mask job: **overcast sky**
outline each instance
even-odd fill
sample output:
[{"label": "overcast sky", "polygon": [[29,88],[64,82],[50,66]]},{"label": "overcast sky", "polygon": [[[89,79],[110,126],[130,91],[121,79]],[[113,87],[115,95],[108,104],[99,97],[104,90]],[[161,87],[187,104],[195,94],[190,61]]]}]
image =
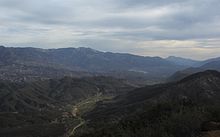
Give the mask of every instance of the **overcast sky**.
[{"label": "overcast sky", "polygon": [[0,45],[10,46],[49,48],[72,47],[90,47],[99,50],[117,52],[127,52],[140,55],[149,56],[159,56],[164,57],[172,55],[197,59],[203,59],[213,57],[220,56],[220,0],[0,0]]}]

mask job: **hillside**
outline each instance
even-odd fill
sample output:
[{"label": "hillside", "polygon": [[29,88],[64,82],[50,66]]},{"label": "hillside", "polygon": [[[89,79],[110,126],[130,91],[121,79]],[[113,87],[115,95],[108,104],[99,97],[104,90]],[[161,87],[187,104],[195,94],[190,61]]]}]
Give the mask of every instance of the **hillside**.
[{"label": "hillside", "polygon": [[74,106],[81,101],[86,100],[91,100],[92,106],[97,101],[118,95],[124,94],[128,91],[134,89],[133,85],[130,84],[126,81],[109,77],[95,77],[77,78],[65,77],[61,79],[56,79],[42,80],[34,82],[12,83],[13,82],[1,81],[0,85],[0,135],[6,137],[44,137],[48,136],[59,137],[68,135],[72,128],[80,122],[80,119],[76,116]]},{"label": "hillside", "polygon": [[44,109],[51,109],[55,107],[59,107],[60,105],[77,102],[80,100],[85,99],[90,96],[93,96],[97,94],[104,94],[115,95],[122,94],[123,92],[133,87],[125,81],[112,78],[108,77],[101,77],[81,78],[76,78],[64,77],[66,78],[59,79],[43,80],[35,82],[27,83],[22,83],[0,82],[0,112],[22,112],[31,111],[35,110],[36,111]]},{"label": "hillside", "polygon": [[207,131],[206,127],[207,123],[214,121],[215,122],[220,122],[220,114],[219,110],[220,98],[220,73],[216,71],[204,71],[206,72],[197,73],[190,76],[177,82],[159,85],[149,86],[132,91],[125,95],[120,96],[109,102],[103,102],[94,110],[85,116],[85,119],[89,119],[89,122],[82,129],[78,131],[78,136],[83,137],[90,135],[92,137],[99,137],[103,136],[110,137],[112,136],[117,137],[136,137],[140,136],[151,137],[165,137],[163,135],[179,137],[190,137],[199,136],[203,131]]}]

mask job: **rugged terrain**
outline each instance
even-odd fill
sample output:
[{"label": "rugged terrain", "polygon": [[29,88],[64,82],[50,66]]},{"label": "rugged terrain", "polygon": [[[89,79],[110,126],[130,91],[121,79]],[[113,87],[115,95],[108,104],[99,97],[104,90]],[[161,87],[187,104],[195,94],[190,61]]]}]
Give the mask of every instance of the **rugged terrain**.
[{"label": "rugged terrain", "polygon": [[[185,137],[191,137],[203,135],[203,134],[208,135],[209,133],[220,129],[219,125],[220,119],[220,85],[220,73],[216,71],[206,71],[204,72],[196,73],[177,82],[165,84],[144,87],[132,91],[125,95],[122,95],[109,102],[109,101],[100,103],[94,110],[83,116],[89,122],[79,130],[77,135],[81,137],[91,136],[98,137],[106,136],[107,137],[137,137],[141,136],[150,137],[162,137],[166,136]],[[211,123],[216,123],[215,126],[211,126]]]},{"label": "rugged terrain", "polygon": [[[40,49],[36,48],[8,48],[1,46],[0,52],[0,136],[7,137],[101,137],[138,137],[142,136],[147,137],[209,137],[218,136],[219,132],[220,118],[220,73],[213,70],[220,70],[219,62],[219,58],[212,59],[203,61],[199,61],[172,56],[164,59],[159,57],[146,57],[127,54],[103,52],[87,48]],[[165,83],[168,77],[169,82]]]},{"label": "rugged terrain", "polygon": [[[6,137],[44,137],[69,136],[73,131],[73,129],[82,121],[78,115],[79,111],[74,109],[79,109],[81,114],[87,111],[96,105],[95,101],[96,102],[105,99],[110,98],[117,95],[124,94],[128,91],[134,88],[131,84],[123,80],[117,79],[110,77],[97,77],[77,78],[65,77],[61,79],[56,79],[42,80],[34,82],[15,83],[4,81],[0,82],[0,118],[1,122],[0,127],[0,135]],[[86,105],[80,104],[78,103],[82,101],[86,101]]]}]

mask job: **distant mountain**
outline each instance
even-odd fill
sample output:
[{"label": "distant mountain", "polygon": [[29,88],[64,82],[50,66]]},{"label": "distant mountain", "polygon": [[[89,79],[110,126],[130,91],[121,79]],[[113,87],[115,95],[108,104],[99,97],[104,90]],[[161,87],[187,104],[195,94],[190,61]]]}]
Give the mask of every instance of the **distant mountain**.
[{"label": "distant mountain", "polygon": [[211,62],[220,61],[220,57],[215,57],[217,58],[213,58],[205,60],[200,63],[202,65],[204,65]]},{"label": "distant mountain", "polygon": [[200,67],[200,68],[205,69],[211,69],[220,70],[220,60],[215,60],[217,61],[212,61],[207,63]]},{"label": "distant mountain", "polygon": [[170,56],[165,59],[167,60],[174,63],[178,65],[186,66],[190,67],[194,67],[199,66],[201,61],[194,60],[180,57]]},{"label": "distant mountain", "polygon": [[[104,136],[109,137],[113,136],[116,137],[136,137],[140,136],[151,137],[160,137],[167,136],[184,137],[201,136],[203,130],[210,130],[214,129],[208,122],[217,123],[220,121],[220,113],[219,109],[220,101],[220,73],[216,71],[212,71],[208,70],[208,71],[197,73],[183,79],[177,82],[152,86],[148,86],[131,91],[128,94],[117,97],[114,101],[100,103],[97,108],[85,116],[85,119],[89,119],[89,123],[84,127],[83,131],[78,132],[77,136],[82,137],[90,136],[93,137],[100,137]],[[216,127],[215,130],[220,130],[220,127]]]},{"label": "distant mountain", "polygon": [[207,62],[207,63],[199,67],[191,67],[181,71],[178,71],[171,76],[168,80],[169,81],[177,81],[194,73],[201,72],[207,70],[216,70],[220,71],[220,59],[219,61],[216,57],[216,59],[211,59],[203,62]]},{"label": "distant mountain", "polygon": [[[82,76],[87,76],[93,74],[105,74],[107,75],[112,74],[116,76],[120,73],[121,78],[126,77],[132,77],[136,73],[140,73],[140,76],[148,80],[155,79],[155,81],[166,78],[176,71],[186,68],[166,60],[159,57],[147,57],[139,56],[128,54],[115,53],[107,52],[102,52],[88,48],[72,48],[50,49],[28,48],[8,48],[1,46],[0,49],[0,70],[1,74],[0,79],[7,79],[13,81],[18,81],[21,79],[26,80],[24,79],[30,80],[40,78],[55,78],[52,76],[61,77],[67,75],[71,75],[79,77]],[[12,75],[14,71],[16,75]]]}]

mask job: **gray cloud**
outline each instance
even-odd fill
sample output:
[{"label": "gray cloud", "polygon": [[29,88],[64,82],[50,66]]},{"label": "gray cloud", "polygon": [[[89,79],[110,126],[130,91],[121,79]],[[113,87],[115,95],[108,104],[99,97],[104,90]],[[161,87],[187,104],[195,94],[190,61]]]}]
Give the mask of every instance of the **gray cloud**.
[{"label": "gray cloud", "polygon": [[[166,56],[177,53],[181,50],[180,56],[188,56],[199,59],[217,56],[219,52],[220,34],[220,4],[219,0],[186,0],[184,1],[178,0],[103,0],[39,0],[0,0],[0,44],[11,46],[32,46],[46,48],[57,47],[84,46],[110,51],[130,52],[136,54],[157,56]],[[199,52],[196,54],[189,54],[190,50]]]}]

